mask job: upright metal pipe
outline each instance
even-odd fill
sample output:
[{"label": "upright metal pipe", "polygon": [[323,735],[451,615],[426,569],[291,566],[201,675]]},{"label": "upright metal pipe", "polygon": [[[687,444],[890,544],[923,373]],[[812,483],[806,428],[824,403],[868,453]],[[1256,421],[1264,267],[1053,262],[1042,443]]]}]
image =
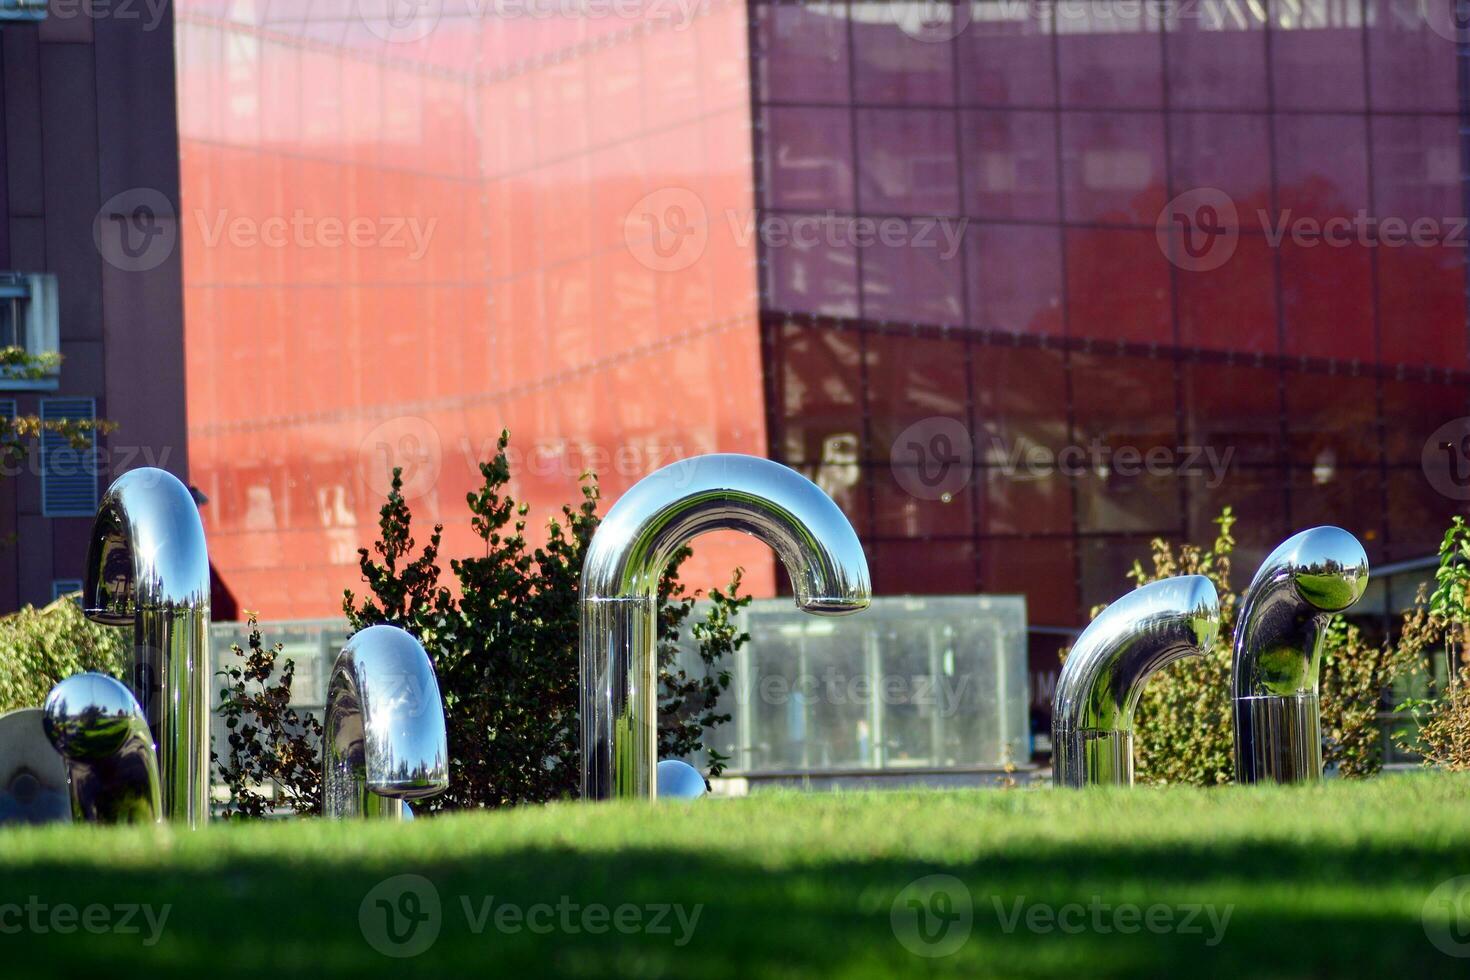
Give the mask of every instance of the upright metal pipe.
[{"label": "upright metal pipe", "polygon": [[107,823],[157,823],[163,819],[159,773],[154,743],[140,705],[124,685],[109,676],[83,672],[58,683],[48,695],[43,709],[45,733],[66,764],[73,819],[80,822]]},{"label": "upright metal pipe", "polygon": [[1232,687],[1235,728],[1234,751],[1238,783],[1314,781],[1322,778],[1321,736],[1318,686],[1322,641],[1332,615],[1353,605],[1365,591],[1369,575],[1366,553],[1356,538],[1340,528],[1325,526],[1300,532],[1279,545],[1265,560],[1244,595],[1235,634]]},{"label": "upright metal pipe", "polygon": [[1133,785],[1132,737],[1134,712],[1147,680],[1157,670],[1183,657],[1201,655],[1215,639],[1221,621],[1216,587],[1206,577],[1194,575],[1165,579],[1139,588],[1109,605],[1082,633],[1063,664],[1053,702],[1053,784],[1061,788],[1091,785]]},{"label": "upright metal pipe", "polygon": [[718,453],[694,458],[662,468],[633,486],[608,513],[590,543],[584,564],[581,589],[581,658],[582,792],[585,799],[656,798],[657,733],[656,603],[659,578],[674,552],[700,533],[725,529],[742,531],[761,539],[775,551],[790,575],[798,608],[818,615],[841,615],[866,608],[872,595],[867,563],[855,531],[837,506],[816,485],[785,466],[761,458]]},{"label": "upright metal pipe", "polygon": [[392,625],[376,625],[356,633],[343,648],[334,664],[329,687],[324,728],[324,815],[330,818],[412,819],[406,800],[425,799],[443,792],[449,785],[446,723],[437,679],[424,648],[410,633]]},{"label": "upright metal pipe", "polygon": [[134,651],[130,687],[140,703],[158,750],[164,812],[167,820],[195,828],[209,821],[210,751],[209,563],[203,528],[196,503],[182,481],[158,468],[140,468],[119,476],[103,497],[92,528],[83,598],[86,614],[97,623],[132,627]]}]

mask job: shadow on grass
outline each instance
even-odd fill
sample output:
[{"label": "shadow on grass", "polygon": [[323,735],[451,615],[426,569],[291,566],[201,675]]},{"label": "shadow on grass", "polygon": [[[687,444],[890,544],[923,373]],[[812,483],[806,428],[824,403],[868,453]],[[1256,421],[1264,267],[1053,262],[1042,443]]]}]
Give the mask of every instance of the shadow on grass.
[{"label": "shadow on grass", "polygon": [[[0,907],[36,900],[50,907],[147,903],[172,906],[157,945],[144,946],[148,930],[131,935],[52,932],[42,911],[40,931],[0,909],[0,957],[8,975],[28,978],[106,972],[122,976],[200,977],[343,976],[378,970],[396,976],[655,975],[729,977],[944,973],[1015,976],[1252,976],[1465,975],[1470,960],[1452,958],[1432,946],[1419,919],[1424,901],[1438,882],[1470,870],[1470,859],[1448,843],[1409,850],[1287,845],[1089,847],[1069,843],[942,866],[913,860],[814,861],[811,866],[764,868],[759,852],[741,860],[656,849],[625,849],[606,856],[542,846],[443,863],[244,860],[219,873],[87,869],[47,862],[6,872],[0,884]],[[960,878],[973,904],[973,930],[955,952],[942,958],[919,957],[897,939],[890,915],[896,898],[908,883],[934,873]],[[383,936],[384,912],[364,899],[388,877],[417,873],[432,882],[441,904],[438,939],[416,958],[389,959],[368,945],[358,915],[366,903],[370,928]],[[1213,905],[1214,919],[1202,910],[1190,922],[1199,931],[1120,932],[1110,909],[1165,904],[1178,925],[1195,905]],[[1037,905],[1056,912],[1066,905],[1082,906],[1082,930],[1028,929],[1023,911]],[[668,931],[619,931],[612,919],[622,905],[636,906],[637,920]],[[520,910],[516,927],[498,929],[495,912],[504,905]],[[550,932],[534,934],[522,919],[537,904],[550,907],[536,921]],[[609,910],[603,933],[582,916],[589,905]],[[683,909],[660,916],[655,906]],[[1006,928],[1018,907],[1024,917]]]}]

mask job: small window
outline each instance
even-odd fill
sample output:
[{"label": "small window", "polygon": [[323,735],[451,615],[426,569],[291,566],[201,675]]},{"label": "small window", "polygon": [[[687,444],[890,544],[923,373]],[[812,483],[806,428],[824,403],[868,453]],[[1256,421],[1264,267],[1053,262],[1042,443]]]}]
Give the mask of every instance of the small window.
[{"label": "small window", "polygon": [[[95,437],[89,437],[86,446],[79,448],[63,435],[47,431],[41,434],[41,463],[43,515],[49,517],[91,517],[95,515],[99,496]],[[95,402],[91,399],[69,398],[53,398],[40,401],[40,417],[43,422],[95,419]]]},{"label": "small window", "polygon": [[[57,281],[55,275],[0,272],[0,348],[20,348],[32,357],[47,358],[52,362],[59,348],[59,329]],[[54,390],[57,385],[57,363],[44,363],[39,371],[16,368],[8,368],[0,372],[0,388],[28,390]]]},{"label": "small window", "polygon": [[52,601],[74,593],[79,594],[83,587],[82,579],[57,579],[52,581]]}]

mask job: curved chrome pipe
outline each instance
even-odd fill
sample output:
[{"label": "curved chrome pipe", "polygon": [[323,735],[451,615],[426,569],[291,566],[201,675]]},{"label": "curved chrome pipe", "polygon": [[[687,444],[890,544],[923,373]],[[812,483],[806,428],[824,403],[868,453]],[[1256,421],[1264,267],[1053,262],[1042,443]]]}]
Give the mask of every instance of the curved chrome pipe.
[{"label": "curved chrome pipe", "polygon": [[83,673],[59,682],[48,695],[43,709],[45,734],[66,763],[73,819],[80,821],[109,824],[124,823],[159,823],[163,815],[158,764],[153,741],[140,704],[122,683],[103,674]]},{"label": "curved chrome pipe", "polygon": [[83,597],[86,614],[97,623],[134,628],[131,688],[140,703],[158,749],[164,812],[168,820],[195,828],[209,821],[210,753],[209,561],[201,519],[190,491],[174,476],[157,468],[139,468],[119,476],[103,497],[92,529]]},{"label": "curved chrome pipe", "polygon": [[1133,785],[1132,735],[1134,711],[1147,681],[1155,671],[1183,657],[1200,655],[1214,641],[1221,623],[1217,591],[1208,578],[1195,575],[1167,579],[1145,585],[1113,602],[1084,630],[1064,662],[1053,700],[1053,780],[1058,788],[1099,784]]},{"label": "curved chrome pipe", "polygon": [[1279,545],[1264,561],[1244,595],[1235,634],[1232,687],[1235,728],[1234,751],[1238,783],[1314,781],[1322,778],[1320,715],[1318,691],[1321,646],[1330,617],[1354,604],[1366,589],[1369,575],[1367,555],[1356,537],[1339,528],[1326,526],[1300,532]]},{"label": "curved chrome pipe", "polygon": [[38,824],[73,821],[66,762],[47,739],[41,707],[16,710],[0,715],[0,824]]},{"label": "curved chrome pipe", "polygon": [[429,798],[449,788],[447,734],[439,686],[429,658],[417,638],[394,625],[376,625],[356,633],[338,654],[331,676],[325,713],[323,811],[328,818],[412,819],[406,800]]},{"label": "curved chrome pipe", "polygon": [[584,563],[581,589],[581,656],[582,794],[587,799],[656,798],[657,642],[656,606],[659,579],[673,553],[697,535],[714,530],[738,530],[757,537],[774,549],[790,575],[798,607],[813,614],[838,615],[865,609],[872,595],[866,559],[853,528],[836,504],[814,484],[787,467],[761,458],[728,453],[695,457],[660,469],[637,483],[612,507],[591,540]]}]

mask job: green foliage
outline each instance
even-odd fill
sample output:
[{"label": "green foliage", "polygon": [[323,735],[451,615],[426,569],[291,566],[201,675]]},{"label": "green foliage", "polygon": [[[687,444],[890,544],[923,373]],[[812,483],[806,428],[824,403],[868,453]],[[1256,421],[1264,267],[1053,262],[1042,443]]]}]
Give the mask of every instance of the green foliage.
[{"label": "green foliage", "polygon": [[222,814],[226,819],[265,817],[281,804],[300,814],[321,814],[322,767],[319,750],[323,727],[312,714],[299,715],[290,705],[296,663],[288,658],[275,676],[282,645],[264,646],[254,615],[250,616],[247,649],[233,644],[228,652],[234,659],[216,673],[225,682],[220,691],[220,708],[229,730],[229,750],[223,757],[216,751],[210,753],[217,772],[230,791],[230,802]]},{"label": "green foliage", "polygon": [[[116,429],[116,424],[107,420],[41,420],[38,415],[0,418],[0,466],[11,469],[27,456],[29,443],[47,432],[62,435],[78,450],[88,448],[95,436],[110,433]],[[34,355],[19,347],[0,347],[0,376],[15,379],[40,379],[56,375],[63,358],[57,353]]]},{"label": "green foliage", "polygon": [[[1185,660],[1157,673],[1146,686],[1135,716],[1135,766],[1140,783],[1210,786],[1234,782],[1233,725],[1230,683],[1233,639],[1240,598],[1231,585],[1231,559],[1237,543],[1233,531],[1237,519],[1228,506],[1215,521],[1218,531],[1210,546],[1187,544],[1176,547],[1159,538],[1151,543],[1150,568],[1137,561],[1127,576],[1138,586],[1176,575],[1204,575],[1214,583],[1220,598],[1221,626],[1216,642],[1199,658]],[[1386,688],[1421,663],[1422,642],[1417,625],[1423,611],[1406,614],[1398,641],[1371,644],[1358,628],[1340,616],[1333,618],[1324,638],[1319,690],[1321,707],[1324,764],[1346,777],[1362,777],[1378,772],[1382,764],[1382,740],[1377,718]]]},{"label": "green foliage", "polygon": [[[343,606],[353,631],[381,622],[397,625],[419,637],[433,661],[443,695],[451,756],[449,792],[426,802],[428,810],[457,809],[543,802],[576,794],[579,775],[578,674],[580,617],[579,596],[582,559],[598,523],[599,491],[591,474],[583,477],[580,503],[547,522],[545,544],[532,548],[525,535],[528,507],[509,496],[508,433],[502,431],[494,458],[480,465],[482,485],[467,497],[473,531],[484,544],[484,554],[448,562],[457,591],[441,581],[442,525],[436,525],[420,550],[413,535],[411,511],[401,492],[401,474],[395,470],[391,493],[380,512],[380,537],[371,550],[360,550],[360,568],[368,589],[361,599],[348,589]],[[675,644],[690,618],[698,595],[678,584],[678,568],[691,552],[684,548],[669,565],[660,586],[660,755],[685,755],[701,747],[705,731],[729,719],[712,709],[731,679],[722,662],[749,639],[732,626],[731,616],[750,600],[739,595],[739,572],[725,590],[711,590],[712,608],[706,620],[692,627],[707,674],[695,678],[673,668]],[[722,771],[725,759],[712,753],[711,773]]]},{"label": "green foliage", "polygon": [[1406,698],[1399,708],[1413,720],[1413,727],[1397,736],[1400,747],[1420,754],[1425,764],[1460,771],[1470,770],[1470,661],[1466,641],[1470,634],[1470,532],[1463,517],[1455,516],[1441,543],[1434,587],[1426,603],[1422,602],[1413,638],[1424,655],[1438,654],[1445,658],[1445,682],[1431,698]]},{"label": "green foliage", "polygon": [[75,595],[61,598],[40,609],[29,606],[0,619],[0,713],[22,708],[40,707],[54,684],[78,673],[92,671],[123,678],[128,659],[126,636],[122,631],[93,623],[84,616]]},{"label": "green foliage", "polygon": [[1216,642],[1199,658],[1191,658],[1155,674],[1146,687],[1136,712],[1134,744],[1136,774],[1139,782],[1161,784],[1216,785],[1232,781],[1234,773],[1230,687],[1232,635],[1239,599],[1230,586],[1231,559],[1236,543],[1233,531],[1236,519],[1229,507],[1215,521],[1218,529],[1214,542],[1208,547],[1186,544],[1176,548],[1161,539],[1151,542],[1151,569],[1136,561],[1127,576],[1138,586],[1176,575],[1202,575],[1213,581],[1220,599],[1221,626]]}]

